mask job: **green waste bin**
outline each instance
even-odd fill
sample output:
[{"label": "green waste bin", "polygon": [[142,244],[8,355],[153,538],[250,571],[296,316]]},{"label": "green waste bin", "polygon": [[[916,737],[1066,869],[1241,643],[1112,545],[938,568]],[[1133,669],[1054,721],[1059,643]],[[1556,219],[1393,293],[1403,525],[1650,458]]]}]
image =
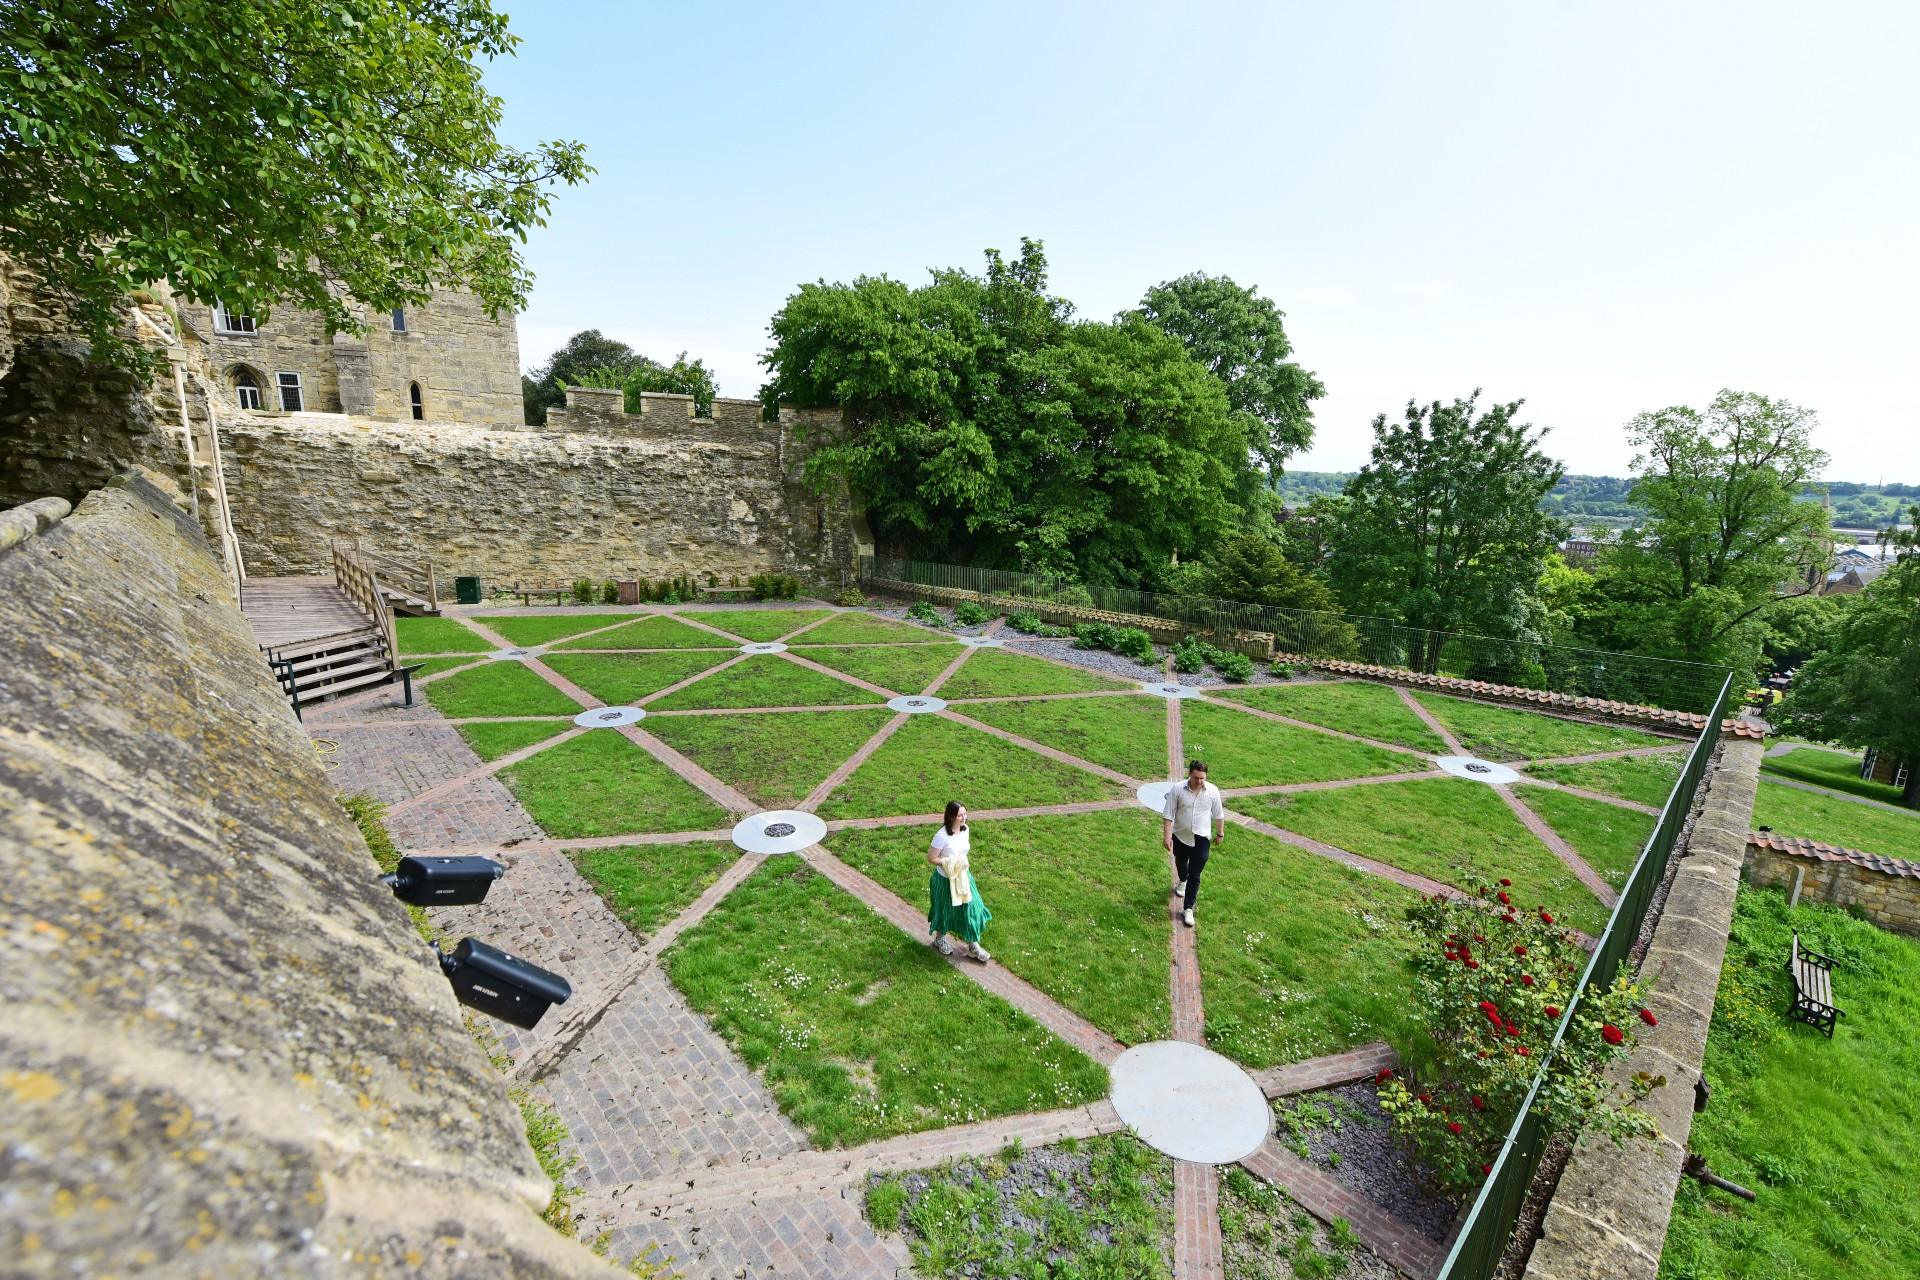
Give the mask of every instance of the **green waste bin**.
[{"label": "green waste bin", "polygon": [[460,604],[479,604],[483,602],[482,582],[478,576],[460,576],[455,579],[456,602]]}]

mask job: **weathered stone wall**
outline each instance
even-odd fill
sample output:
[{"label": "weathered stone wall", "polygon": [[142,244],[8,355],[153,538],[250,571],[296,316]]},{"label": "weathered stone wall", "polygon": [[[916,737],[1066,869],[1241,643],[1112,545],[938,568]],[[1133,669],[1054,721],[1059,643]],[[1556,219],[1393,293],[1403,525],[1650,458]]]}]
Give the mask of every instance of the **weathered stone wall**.
[{"label": "weathered stone wall", "polygon": [[95,493],[62,521],[59,502],[7,523],[0,572],[9,658],[0,676],[0,1105],[0,1271],[23,1278],[90,1275],[584,1277],[612,1272],[538,1219],[549,1192],[499,1078],[464,1029],[447,983],[377,872],[260,657],[200,531],[146,478]]},{"label": "weathered stone wall", "polygon": [[205,345],[207,362],[223,388],[230,388],[235,373],[243,367],[253,370],[267,411],[278,412],[282,408],[275,375],[284,371],[301,375],[302,399],[306,411],[341,412],[340,386],[333,359],[334,341],[331,329],[319,313],[278,306],[267,316],[257,317],[257,333],[232,334],[217,332],[211,306],[181,302],[177,312]]},{"label": "weathered stone wall", "polygon": [[1920,937],[1920,863],[1820,844],[1812,841],[1753,835],[1746,846],[1745,874],[1749,883],[1758,887],[1780,887],[1792,890],[1798,878],[1800,898],[1838,906],[1856,912],[1883,929]]}]

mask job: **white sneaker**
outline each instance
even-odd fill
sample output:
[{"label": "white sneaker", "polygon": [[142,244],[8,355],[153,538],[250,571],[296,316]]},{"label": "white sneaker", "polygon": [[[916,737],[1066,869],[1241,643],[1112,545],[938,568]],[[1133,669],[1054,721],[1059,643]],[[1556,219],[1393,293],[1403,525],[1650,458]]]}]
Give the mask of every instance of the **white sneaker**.
[{"label": "white sneaker", "polygon": [[970,944],[970,953],[972,958],[981,963],[988,963],[993,958],[989,952],[977,942]]},{"label": "white sneaker", "polygon": [[942,956],[953,956],[955,948],[949,939],[941,935],[934,940],[933,945]]},{"label": "white sneaker", "polygon": [[1179,897],[1183,897],[1185,890],[1185,880],[1175,882],[1172,891],[1172,896]]},{"label": "white sneaker", "polygon": [[1193,927],[1195,923],[1195,912],[1191,909],[1186,909],[1183,913],[1183,921],[1186,926]]}]

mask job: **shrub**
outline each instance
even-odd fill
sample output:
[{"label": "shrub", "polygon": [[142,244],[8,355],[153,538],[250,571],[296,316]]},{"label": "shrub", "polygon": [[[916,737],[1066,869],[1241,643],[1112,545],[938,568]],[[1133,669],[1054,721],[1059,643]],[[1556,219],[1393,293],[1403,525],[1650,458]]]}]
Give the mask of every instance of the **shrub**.
[{"label": "shrub", "polygon": [[932,604],[926,601],[917,601],[908,607],[906,614],[908,618],[929,626],[944,628],[945,622]]},{"label": "shrub", "polygon": [[1025,634],[1049,638],[1059,638],[1069,634],[1067,629],[1051,625],[1042,621],[1037,614],[1029,610],[1019,610],[1008,615],[1008,625],[1015,630]]},{"label": "shrub", "polygon": [[[1406,913],[1415,946],[1410,961],[1419,1016],[1431,1041],[1432,1065],[1415,1077],[1381,1072],[1377,1093],[1397,1135],[1443,1184],[1460,1191],[1481,1183],[1568,1007],[1588,956],[1546,907],[1521,908],[1519,891],[1504,879],[1497,884],[1473,883],[1477,901],[1427,897]],[[1596,1131],[1617,1141],[1652,1133],[1652,1119],[1629,1105],[1666,1081],[1638,1074],[1618,1096],[1603,1074],[1610,1063],[1630,1052],[1643,1016],[1642,991],[1623,969],[1610,985],[1596,982],[1579,1003],[1535,1101],[1550,1132]]]},{"label": "shrub", "polygon": [[840,607],[849,608],[860,607],[866,605],[866,596],[856,587],[849,586],[841,589],[834,598],[834,603]]},{"label": "shrub", "polygon": [[1075,647],[1095,649],[1111,649],[1116,630],[1111,624],[1100,622],[1081,623],[1072,629]]},{"label": "shrub", "polygon": [[670,605],[677,605],[685,603],[679,593],[670,587],[658,599],[659,603]]},{"label": "shrub", "polygon": [[747,585],[756,600],[793,599],[799,594],[800,581],[795,575],[780,573],[763,573],[750,576]]},{"label": "shrub", "polygon": [[591,580],[583,578],[575,581],[572,588],[572,595],[575,602],[579,604],[591,604],[595,596],[595,587]]},{"label": "shrub", "polygon": [[1250,657],[1242,653],[1225,653],[1215,660],[1215,666],[1227,680],[1234,682],[1244,682],[1251,679],[1254,673],[1254,663]]},{"label": "shrub", "polygon": [[987,622],[998,615],[974,601],[964,601],[954,607],[953,614],[954,622],[961,626],[976,626]]},{"label": "shrub", "polygon": [[614,604],[618,602],[619,594],[618,584],[613,580],[607,580],[602,583],[600,597],[602,604]]},{"label": "shrub", "polygon": [[1147,664],[1154,662],[1156,655],[1151,639],[1145,631],[1138,628],[1120,627],[1101,622],[1079,624],[1073,631],[1076,647],[1105,649]]},{"label": "shrub", "polygon": [[1278,678],[1285,679],[1291,678],[1296,672],[1295,666],[1289,662],[1276,660],[1269,668],[1271,674]]}]

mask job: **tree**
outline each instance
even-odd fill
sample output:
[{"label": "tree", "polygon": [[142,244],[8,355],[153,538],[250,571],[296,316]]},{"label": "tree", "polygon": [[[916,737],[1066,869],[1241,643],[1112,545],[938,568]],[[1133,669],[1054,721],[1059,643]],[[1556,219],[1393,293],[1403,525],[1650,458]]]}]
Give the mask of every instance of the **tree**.
[{"label": "tree", "polygon": [[[625,378],[644,358],[625,343],[605,336],[597,328],[577,332],[543,364],[522,378],[526,422],[530,425],[545,425],[547,410],[564,405],[564,389],[570,385],[622,386]],[[590,377],[607,377],[615,380],[596,384],[584,380]]]},{"label": "tree", "polygon": [[717,388],[712,374],[700,359],[689,361],[683,349],[670,366],[645,358],[627,374],[621,385],[625,392],[624,406],[629,413],[640,412],[640,396],[642,392],[669,392],[693,396],[696,413],[708,415],[711,411]]},{"label": "tree", "polygon": [[548,142],[524,152],[496,137],[503,110],[475,62],[510,53],[516,41],[488,0],[430,0],[404,5],[352,0],[232,0],[219,4],[10,4],[0,8],[0,247],[67,301],[101,357],[139,359],[119,331],[126,294],[159,280],[187,299],[263,315],[276,300],[321,312],[337,331],[360,332],[359,304],[377,313],[426,303],[436,285],[465,286],[495,314],[523,307],[531,281],[518,247],[529,229],[544,223],[554,182],[577,183],[590,171],[576,142]]},{"label": "tree", "polygon": [[1325,388],[1314,375],[1289,359],[1294,350],[1283,326],[1283,314],[1272,301],[1224,276],[1215,277],[1196,272],[1149,288],[1137,313],[1181,341],[1191,356],[1222,382],[1250,453],[1275,475],[1287,456],[1310,445],[1313,437],[1312,401],[1325,395]]},{"label": "tree", "polygon": [[[1890,532],[1888,540],[1903,549],[1899,561],[1854,597],[1827,650],[1813,657],[1797,671],[1776,719],[1786,732],[1857,747],[1872,747],[1908,764],[1908,778],[1900,801],[1909,808],[1920,809],[1920,534],[1911,529]],[[1913,519],[1920,525],[1920,507],[1914,508]]]},{"label": "tree", "polygon": [[1274,538],[1258,533],[1247,533],[1225,540],[1209,559],[1200,583],[1205,594],[1222,599],[1285,609],[1331,611],[1338,608],[1329,589],[1287,559]]},{"label": "tree", "polygon": [[[1335,588],[1353,611],[1389,617],[1438,634],[1462,629],[1502,637],[1522,635],[1534,606],[1529,592],[1539,582],[1547,554],[1564,534],[1564,526],[1539,510],[1539,501],[1558,481],[1562,469],[1539,449],[1540,434],[1516,420],[1522,401],[1477,410],[1478,390],[1468,399],[1422,406],[1410,401],[1401,424],[1377,416],[1371,459],[1347,484],[1348,511],[1335,534]],[[1409,661],[1417,670],[1437,670],[1444,634],[1412,640]]]},{"label": "tree", "polygon": [[1763,639],[1763,658],[1767,671],[1782,672],[1797,668],[1832,645],[1834,635],[1856,597],[1851,595],[1818,596],[1809,594],[1783,600],[1766,611],[1766,627]]}]

